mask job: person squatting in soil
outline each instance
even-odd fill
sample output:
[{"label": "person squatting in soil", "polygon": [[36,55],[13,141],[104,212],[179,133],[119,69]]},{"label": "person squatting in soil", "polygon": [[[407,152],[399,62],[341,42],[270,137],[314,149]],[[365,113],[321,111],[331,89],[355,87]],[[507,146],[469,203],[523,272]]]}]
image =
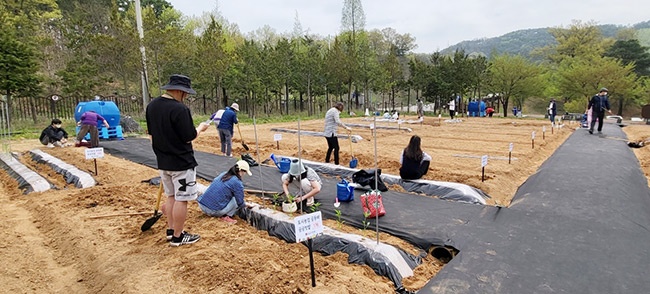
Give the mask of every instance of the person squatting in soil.
[{"label": "person squatting in soil", "polygon": [[68,134],[62,127],[62,121],[57,118],[51,120],[51,124],[43,130],[39,138],[40,142],[50,148],[56,146],[60,147],[64,147],[67,142]]},{"label": "person squatting in soil", "polygon": [[232,224],[237,222],[232,218],[238,210],[246,205],[244,198],[244,187],[242,181],[242,177],[245,173],[252,177],[249,164],[245,160],[240,160],[227,171],[222,173],[214,179],[210,185],[202,195],[198,197],[198,203],[200,208],[206,215],[214,217],[220,217],[222,221]]},{"label": "person squatting in soil", "polygon": [[85,112],[81,115],[80,120],[77,125],[81,126],[76,138],[76,142],[75,146],[80,146],[82,141],[86,134],[90,133],[90,147],[94,148],[99,146],[99,141],[98,126],[101,121],[106,128],[109,128],[109,124],[106,119],[92,110]]},{"label": "person squatting in soil", "polygon": [[221,117],[217,126],[218,131],[221,145],[221,151],[224,156],[232,157],[232,140],[234,132],[233,128],[235,124],[238,124],[238,121],[236,112],[239,112],[239,106],[237,103],[233,103],[230,107],[226,107]]},{"label": "person squatting in soil", "polygon": [[603,134],[602,133],[603,122],[605,110],[610,114],[612,114],[607,94],[608,94],[608,88],[601,88],[598,94],[593,96],[590,100],[586,112],[591,108],[592,110],[592,118],[589,130],[589,134],[593,134],[596,119],[598,119],[598,128],[597,130],[599,134]]},{"label": "person squatting in soil", "polygon": [[432,157],[421,150],[421,138],[415,134],[411,138],[407,147],[402,152],[400,159],[400,176],[402,179],[409,180],[419,179],[428,172],[428,170]]},{"label": "person squatting in soil", "polygon": [[322,182],[317,173],[312,168],[306,167],[297,159],[293,159],[291,162],[289,172],[281,176],[283,190],[286,195],[293,195],[298,207],[298,210],[306,211],[306,208],[314,205],[315,201],[315,196],[321,191]]},{"label": "person squatting in soil", "polygon": [[192,141],[208,128],[209,124],[203,122],[195,129],[189,108],[183,104],[185,98],[196,93],[191,87],[191,81],[189,77],[181,75],[172,75],[168,83],[162,87],[166,93],[154,99],[146,107],[146,117],[148,132],[151,136],[153,150],[155,154],[165,194],[167,198],[165,205],[168,227],[166,234],[171,246],[178,246],[195,243],[200,239],[200,235],[187,233],[183,229],[187,214],[187,203],[197,199],[198,193],[196,182],[196,168],[198,164],[194,156]]},{"label": "person squatting in soil", "polygon": [[340,119],[340,114],[344,107],[343,102],[336,102],[334,106],[326,112],[325,118],[324,129],[324,135],[327,141],[328,147],[325,159],[325,163],[329,163],[332,152],[334,153],[334,163],[339,166],[339,151],[340,149],[337,136],[338,126],[343,126],[346,130],[351,131],[351,128],[345,125]]}]

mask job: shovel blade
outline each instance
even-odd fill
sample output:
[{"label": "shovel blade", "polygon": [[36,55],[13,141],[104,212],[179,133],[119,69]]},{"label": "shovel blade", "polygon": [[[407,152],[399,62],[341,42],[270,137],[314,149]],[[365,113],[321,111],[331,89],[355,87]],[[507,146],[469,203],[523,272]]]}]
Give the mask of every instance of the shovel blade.
[{"label": "shovel blade", "polygon": [[141,231],[143,232],[148,230],[159,220],[162,215],[162,213],[160,213],[156,212],[153,217],[150,218],[145,221],[141,227]]},{"label": "shovel blade", "polygon": [[349,163],[350,168],[356,168],[358,164],[358,159],[354,158],[352,158],[352,159]]}]

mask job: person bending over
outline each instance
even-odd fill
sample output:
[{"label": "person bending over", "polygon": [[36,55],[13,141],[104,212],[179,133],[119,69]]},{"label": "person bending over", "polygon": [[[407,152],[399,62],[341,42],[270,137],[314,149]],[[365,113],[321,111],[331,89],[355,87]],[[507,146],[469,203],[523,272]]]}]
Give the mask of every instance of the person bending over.
[{"label": "person bending over", "polygon": [[[298,210],[306,211],[306,207],[312,206],[315,202],[314,198],[321,190],[322,181],[316,172],[310,167],[305,168],[298,159],[293,159],[291,162],[289,172],[281,177],[283,189],[285,195],[294,195],[294,200],[298,205]],[[294,193],[290,193],[290,188],[292,191]]]},{"label": "person bending over", "polygon": [[239,209],[245,206],[244,195],[244,189],[241,177],[245,174],[252,175],[249,164],[245,161],[239,160],[236,164],[227,171],[222,173],[214,179],[205,192],[198,199],[198,203],[200,208],[206,215],[214,217],[220,217],[222,221],[232,224],[237,222],[232,218]]},{"label": "person bending over", "polygon": [[101,121],[105,127],[109,129],[109,124],[105,118],[94,111],[90,110],[85,112],[81,115],[80,120],[77,125],[81,126],[76,138],[77,144],[81,144],[82,141],[86,134],[90,133],[90,147],[95,148],[99,146],[99,139],[98,126]]},{"label": "person bending over", "polygon": [[400,158],[400,176],[402,179],[409,180],[419,179],[428,172],[428,169],[430,165],[431,156],[421,150],[421,138],[416,135],[412,136],[408,145],[403,151]]}]

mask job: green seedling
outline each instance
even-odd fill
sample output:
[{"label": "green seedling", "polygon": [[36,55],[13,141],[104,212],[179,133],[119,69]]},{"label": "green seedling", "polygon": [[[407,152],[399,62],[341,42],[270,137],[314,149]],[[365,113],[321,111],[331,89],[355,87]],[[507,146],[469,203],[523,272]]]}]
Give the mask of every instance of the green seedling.
[{"label": "green seedling", "polygon": [[364,220],[362,221],[363,227],[363,231],[365,232],[370,224],[369,220],[368,222],[368,217],[370,216],[370,212],[369,211],[365,211],[364,214]]},{"label": "green seedling", "polygon": [[315,212],[318,211],[321,204],[320,202],[315,202],[310,208],[311,212]]},{"label": "green seedling", "polygon": [[276,209],[277,210],[280,205],[278,199],[279,201],[280,195],[281,194],[277,193],[273,195],[273,203],[274,209]]},{"label": "green seedling", "polygon": [[341,218],[342,214],[341,216],[341,210],[337,209],[335,209],[335,213],[336,215],[338,228],[341,229],[342,225],[344,222]]}]

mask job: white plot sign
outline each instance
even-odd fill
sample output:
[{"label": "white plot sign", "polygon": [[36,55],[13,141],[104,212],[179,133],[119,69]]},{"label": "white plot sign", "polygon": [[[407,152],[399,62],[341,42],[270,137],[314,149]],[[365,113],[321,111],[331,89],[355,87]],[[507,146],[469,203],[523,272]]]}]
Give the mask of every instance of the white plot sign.
[{"label": "white plot sign", "polygon": [[279,134],[274,134],[274,141],[278,141],[282,140],[282,134],[277,133]]},{"label": "white plot sign", "polygon": [[294,218],[294,224],[296,239],[297,243],[305,241],[312,239],[316,236],[323,233],[322,215],[320,211],[317,211],[312,213],[298,216]]},{"label": "white plot sign", "polygon": [[487,166],[488,162],[488,155],[483,155],[481,159],[481,161],[482,167],[483,167]]},{"label": "white plot sign", "polygon": [[104,151],[103,147],[99,147],[95,148],[89,148],[85,149],[85,157],[86,159],[90,159],[103,158],[104,156]]}]

